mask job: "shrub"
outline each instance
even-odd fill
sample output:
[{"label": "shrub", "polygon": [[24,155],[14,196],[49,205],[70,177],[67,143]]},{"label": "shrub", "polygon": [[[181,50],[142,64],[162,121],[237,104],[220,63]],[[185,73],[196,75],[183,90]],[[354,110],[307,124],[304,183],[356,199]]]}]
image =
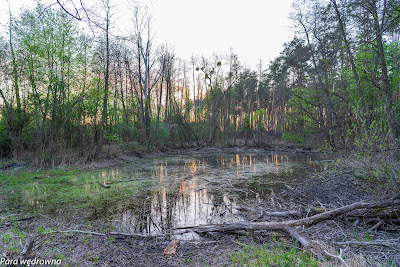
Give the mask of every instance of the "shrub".
[{"label": "shrub", "polygon": [[299,133],[295,133],[283,132],[282,135],[282,139],[287,142],[292,142],[296,143],[301,144],[304,142],[304,138],[303,134]]}]

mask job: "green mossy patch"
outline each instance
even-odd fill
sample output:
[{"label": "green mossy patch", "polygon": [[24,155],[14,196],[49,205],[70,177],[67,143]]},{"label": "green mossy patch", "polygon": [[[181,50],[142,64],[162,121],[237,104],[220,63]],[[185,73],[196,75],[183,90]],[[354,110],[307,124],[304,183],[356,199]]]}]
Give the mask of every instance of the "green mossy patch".
[{"label": "green mossy patch", "polygon": [[100,175],[100,171],[86,171],[75,169],[70,170],[58,169],[53,169],[49,170],[29,171],[18,171],[14,173],[0,173],[0,181],[6,181],[12,174],[12,178],[0,189],[4,197],[0,199],[4,207],[15,208],[20,208],[32,212],[51,212],[60,209],[85,209],[98,206],[109,205],[139,193],[141,189],[146,182],[145,180],[131,181],[128,183],[116,183],[109,184],[111,188],[105,188],[98,184],[110,181],[111,179]]},{"label": "green mossy patch", "polygon": [[241,251],[235,252],[232,255],[232,262],[238,266],[280,266],[284,267],[303,266],[307,266],[316,267],[321,263],[317,260],[307,252],[299,249],[291,248],[287,248],[283,246],[269,245],[245,245]]}]

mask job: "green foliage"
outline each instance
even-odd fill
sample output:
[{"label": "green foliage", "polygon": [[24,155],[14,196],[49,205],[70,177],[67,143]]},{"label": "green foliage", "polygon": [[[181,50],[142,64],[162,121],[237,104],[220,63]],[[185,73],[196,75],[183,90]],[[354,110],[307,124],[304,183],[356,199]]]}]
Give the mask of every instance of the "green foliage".
[{"label": "green foliage", "polygon": [[282,134],[282,139],[287,142],[292,142],[296,143],[301,144],[304,142],[304,135],[300,133],[296,133],[284,132]]},{"label": "green foliage", "polygon": [[294,248],[286,249],[284,247],[278,248],[267,245],[262,246],[258,245],[247,246],[247,245],[243,247],[242,251],[236,252],[233,253],[232,258],[233,263],[242,266],[280,266],[284,267],[301,266],[313,266],[317,267],[320,263],[317,259],[313,258],[308,252],[303,252],[302,250],[298,250]]},{"label": "green foliage", "polygon": [[[93,207],[101,207],[119,201],[140,191],[146,181],[139,181],[136,183],[131,183],[128,189],[122,184],[113,184],[110,189],[105,189],[98,184],[98,182],[104,183],[105,179],[109,180],[111,177],[103,177],[97,172],[82,172],[75,170],[51,169],[53,170],[40,170],[36,172],[19,171],[14,174],[15,179],[10,180],[7,184],[3,186],[3,193],[8,194],[15,193],[13,197],[9,197],[4,204],[10,207],[24,207],[25,211],[36,212],[51,212],[57,210],[61,211],[64,209],[78,212],[82,210],[93,209]],[[0,174],[0,182],[7,178],[6,174]]]},{"label": "green foliage", "polygon": [[[370,183],[375,184],[381,189],[388,190],[400,190],[400,167],[399,160],[400,156],[396,145],[393,141],[390,135],[390,132],[385,121],[373,121],[368,129],[368,130],[359,129],[354,127],[348,131],[350,135],[354,136],[353,144],[354,144],[351,155],[354,158],[349,161],[355,161],[354,165],[361,170],[361,176],[369,180]],[[379,190],[372,190],[372,192],[379,193]]]},{"label": "green foliage", "polygon": [[[0,157],[15,155],[18,149],[33,152],[36,164],[53,165],[65,163],[75,156],[87,156],[88,147],[99,143],[100,128],[107,143],[148,151],[154,146],[159,147],[196,144],[229,144],[235,138],[234,145],[248,137],[251,130],[258,142],[264,142],[269,130],[271,135],[283,133],[282,138],[286,141],[302,144],[305,138],[314,134],[325,138],[331,149],[349,148],[355,140],[357,148],[361,146],[358,133],[348,129],[359,128],[373,121],[389,124],[388,114],[395,114],[396,122],[400,122],[400,107],[398,103],[398,89],[400,85],[400,50],[395,26],[387,28],[383,37],[384,61],[378,52],[378,39],[368,35],[375,34],[373,27],[366,32],[364,27],[357,27],[356,14],[343,14],[343,18],[354,24],[354,35],[360,37],[360,42],[352,44],[355,71],[348,62],[349,56],[340,38],[333,38],[331,33],[340,34],[330,6],[325,4],[307,6],[304,15],[304,29],[309,29],[309,41],[298,37],[285,44],[282,52],[266,68],[260,64],[256,71],[245,67],[233,52],[228,58],[216,55],[211,58],[193,58],[191,64],[198,73],[193,73],[193,88],[188,88],[192,77],[187,75],[188,67],[187,62],[176,62],[172,51],[155,48],[150,69],[138,65],[143,54],[129,40],[118,40],[110,36],[107,43],[104,35],[95,37],[85,35],[76,22],[61,9],[39,3],[35,8],[23,10],[11,23],[11,38],[14,52],[12,57],[7,31],[0,33],[0,69],[5,81],[11,81],[10,89],[3,81],[2,90],[6,93],[1,97],[0,140]],[[106,62],[110,65],[108,76],[109,92],[105,95]],[[390,90],[383,89],[385,82],[383,70],[387,67]],[[388,7],[387,14],[398,14],[392,6]],[[356,81],[354,71],[358,73],[361,91]],[[372,134],[370,139],[373,143],[380,138]],[[390,99],[394,100],[391,107],[384,107]],[[105,102],[107,111],[103,119],[103,106]],[[391,172],[387,169],[379,169],[380,174],[386,172]],[[106,51],[113,55],[106,61]],[[99,127],[101,121],[105,122],[106,128]],[[344,3],[343,10],[347,10],[348,3]],[[316,25],[310,21],[322,21]],[[148,84],[137,84],[146,80]]]},{"label": "green foliage", "polygon": [[267,117],[267,113],[266,109],[257,109],[255,112],[254,116],[255,120],[256,128],[257,130],[264,131],[267,129],[266,125]]},{"label": "green foliage", "polygon": [[243,127],[242,125],[242,130],[245,132],[249,132],[251,128],[251,122],[250,115],[245,115],[244,118]]},{"label": "green foliage", "polygon": [[285,118],[286,126],[289,129],[295,129],[302,132],[307,133],[313,133],[317,131],[318,127],[318,123],[317,119],[319,115],[318,113],[319,111],[314,107],[313,102],[318,101],[316,92],[308,88],[295,88],[294,90],[295,94],[290,97],[287,103],[288,111]]},{"label": "green foliage", "polygon": [[[159,121],[158,124],[157,132],[157,136],[155,136],[155,139],[156,143],[162,146],[167,145],[170,141],[170,136],[171,138],[170,132],[166,123]],[[153,120],[151,125],[152,127],[152,131],[154,131],[155,133],[156,121]]]},{"label": "green foliage", "polygon": [[108,144],[121,144],[122,142],[122,138],[120,137],[116,134],[107,134],[105,137],[106,141],[107,139]]}]

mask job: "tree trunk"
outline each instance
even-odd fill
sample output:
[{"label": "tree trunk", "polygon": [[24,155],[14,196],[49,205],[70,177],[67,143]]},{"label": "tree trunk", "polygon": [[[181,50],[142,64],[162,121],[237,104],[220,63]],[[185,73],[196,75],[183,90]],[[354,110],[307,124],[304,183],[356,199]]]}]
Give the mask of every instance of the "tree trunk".
[{"label": "tree trunk", "polygon": [[95,157],[98,157],[100,153],[103,144],[104,132],[104,127],[106,119],[107,113],[108,90],[109,82],[109,63],[110,65],[109,58],[110,58],[109,51],[109,22],[110,24],[109,15],[110,7],[108,4],[107,8],[106,21],[106,65],[105,74],[104,89],[103,106],[102,115],[99,132],[99,137],[97,146],[95,154]]},{"label": "tree trunk", "polygon": [[367,114],[367,113],[364,96],[357,70],[354,60],[349,41],[347,39],[346,32],[340,13],[337,5],[336,0],[331,0],[334,6],[339,25],[343,40],[345,44],[346,51],[348,55],[352,70],[354,78],[356,83],[357,89],[360,99],[362,114],[361,119],[362,117],[362,122],[366,131],[367,131],[371,123],[370,118]]},{"label": "tree trunk", "polygon": [[[382,76],[383,89],[385,97],[385,103],[384,107],[387,118],[389,128],[391,132],[391,135],[395,140],[399,138],[399,126],[396,120],[394,115],[393,104],[393,94],[390,87],[387,66],[384,52],[383,43],[383,25],[380,25],[378,16],[377,11],[376,3],[374,1],[372,4],[372,10],[374,21],[374,26],[376,34],[377,50],[377,55],[381,66]],[[386,0],[385,2],[385,9],[386,11]],[[382,16],[386,16],[385,12]]]}]

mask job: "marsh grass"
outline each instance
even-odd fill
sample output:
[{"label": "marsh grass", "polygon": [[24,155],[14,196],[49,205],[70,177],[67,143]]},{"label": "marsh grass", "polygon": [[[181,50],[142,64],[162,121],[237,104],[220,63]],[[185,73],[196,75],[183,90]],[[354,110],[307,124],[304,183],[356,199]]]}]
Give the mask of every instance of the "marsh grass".
[{"label": "marsh grass", "polygon": [[283,246],[261,245],[245,245],[241,251],[234,252],[232,255],[232,262],[238,266],[275,266],[290,267],[299,266],[303,267],[308,266],[315,267],[319,266],[320,262],[308,253],[298,249],[292,248],[288,249]]},{"label": "marsh grass", "polygon": [[[38,212],[53,212],[57,210],[74,209],[86,209],[106,205],[110,205],[133,195],[138,194],[148,181],[143,180],[124,183],[111,184],[110,188],[104,188],[98,183],[110,180],[109,178],[99,175],[100,171],[82,171],[75,169],[70,170],[58,169],[53,169],[49,170],[27,171],[19,171],[13,174],[12,179],[0,189],[4,197],[0,199],[2,206],[11,209],[20,208],[33,213]],[[6,180],[10,174],[0,173],[0,181]]]}]

